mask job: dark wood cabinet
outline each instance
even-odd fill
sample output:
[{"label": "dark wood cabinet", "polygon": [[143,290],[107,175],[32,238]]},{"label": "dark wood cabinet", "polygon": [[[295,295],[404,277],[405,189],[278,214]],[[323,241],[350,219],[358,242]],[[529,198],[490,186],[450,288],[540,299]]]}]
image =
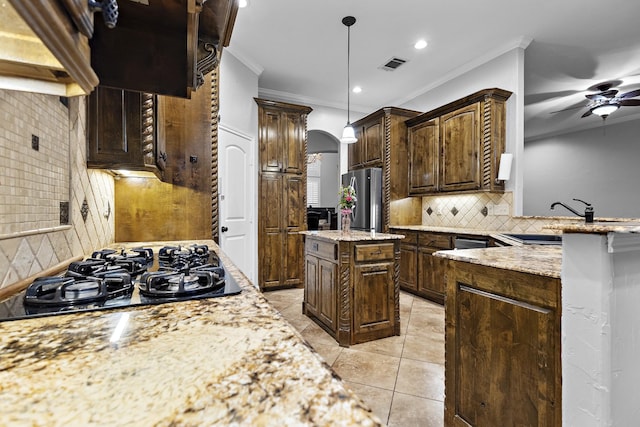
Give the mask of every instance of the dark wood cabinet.
[{"label": "dark wood cabinet", "polygon": [[418,280],[417,289],[417,293],[433,301],[444,304],[445,294],[445,271],[443,267],[443,259],[431,255],[435,252],[439,250],[453,249],[453,236],[448,234],[434,233],[420,233],[418,239],[418,270],[417,274]]},{"label": "dark wood cabinet", "polygon": [[337,243],[310,241],[305,244],[310,246],[305,251],[305,258],[306,262],[305,275],[304,305],[307,313],[313,316],[327,328],[333,331],[337,330],[338,320],[337,314],[338,300],[338,276]]},{"label": "dark wood cabinet", "polygon": [[562,426],[561,420],[560,301],[560,279],[535,275],[458,261],[449,261],[447,273],[446,329],[445,402],[445,425],[460,426],[515,425],[540,426]]},{"label": "dark wood cabinet", "polygon": [[300,148],[300,141],[305,141],[305,124],[306,116],[302,116],[299,111],[284,111],[280,105],[263,105],[260,112],[260,138],[261,142],[260,149],[260,167],[263,172],[277,172],[297,174],[302,174],[305,169],[305,154]]},{"label": "dark wood cabinet", "polygon": [[303,312],[315,321],[337,340],[342,347],[400,334],[399,289],[397,277],[398,265],[400,261],[400,247],[397,239],[377,240],[368,238],[368,233],[362,233],[367,239],[336,240],[335,238],[323,238],[321,234],[326,233],[333,237],[337,232],[326,231],[315,235],[305,234],[305,254],[306,276],[303,306]]},{"label": "dark wood cabinet", "polygon": [[[406,119],[417,116],[420,112],[392,107],[385,107],[353,123],[356,132],[357,142],[349,145],[348,151],[349,165],[349,171],[353,170],[372,167],[382,167],[383,185],[382,203],[383,211],[383,231],[388,231],[390,224],[409,224],[420,222],[421,218],[420,204],[417,199],[406,199],[409,193],[408,184],[408,152]],[[402,208],[392,208],[391,201],[405,199]]]},{"label": "dark wood cabinet", "polygon": [[480,175],[480,103],[474,103],[440,117],[440,145],[441,151],[440,162],[439,187],[440,191],[478,190],[481,186]]},{"label": "dark wood cabinet", "polygon": [[117,25],[110,29],[101,22],[96,22],[93,36],[90,41],[91,51],[91,64],[100,81],[101,85],[183,98],[191,98],[191,94],[204,83],[204,76],[217,67],[223,47],[228,46],[238,9],[238,1],[228,0],[189,1],[155,0],[150,2],[130,1],[118,2],[119,15]]},{"label": "dark wood cabinet", "polygon": [[409,143],[409,194],[417,194],[435,192],[438,187],[438,166],[440,141],[439,119],[434,119],[419,124],[409,129],[408,137]]},{"label": "dark wood cabinet", "polygon": [[255,98],[259,108],[259,165],[258,246],[259,267],[258,280],[261,290],[301,286],[303,282],[304,259],[303,239],[299,232],[306,229],[306,117],[312,111],[309,107]]},{"label": "dark wood cabinet", "polygon": [[158,137],[157,114],[157,99],[156,95],[103,87],[99,87],[88,97],[87,144],[87,167],[91,168],[132,170],[153,172],[160,177],[165,166],[166,154],[164,147],[164,139]]},{"label": "dark wood cabinet", "polygon": [[418,236],[418,232],[403,230],[392,230],[390,231],[395,234],[401,234],[406,237],[400,242],[400,248],[399,282],[401,289],[413,292],[417,292],[418,275],[417,277],[418,249],[417,242]]},{"label": "dark wood cabinet", "polygon": [[505,104],[511,93],[500,89],[486,89],[428,112],[407,120],[409,147],[409,194],[414,195],[432,194],[441,192],[504,191],[504,183],[497,180],[500,156],[505,150],[506,110]]}]

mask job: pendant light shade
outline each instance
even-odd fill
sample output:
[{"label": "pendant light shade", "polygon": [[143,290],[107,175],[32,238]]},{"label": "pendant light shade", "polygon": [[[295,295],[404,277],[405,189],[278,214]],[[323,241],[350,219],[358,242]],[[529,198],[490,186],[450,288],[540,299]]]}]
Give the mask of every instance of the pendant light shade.
[{"label": "pendant light shade", "polygon": [[347,113],[348,117],[347,119],[347,123],[343,131],[341,142],[349,144],[354,143],[357,141],[353,127],[350,121],[350,51],[350,27],[355,24],[356,20],[354,16],[347,16],[342,19],[342,23],[347,27],[348,31],[347,56]]},{"label": "pendant light shade", "polygon": [[341,139],[341,142],[349,144],[354,143],[358,140],[355,136],[355,132],[353,127],[350,122],[347,122],[347,125],[344,127]]}]

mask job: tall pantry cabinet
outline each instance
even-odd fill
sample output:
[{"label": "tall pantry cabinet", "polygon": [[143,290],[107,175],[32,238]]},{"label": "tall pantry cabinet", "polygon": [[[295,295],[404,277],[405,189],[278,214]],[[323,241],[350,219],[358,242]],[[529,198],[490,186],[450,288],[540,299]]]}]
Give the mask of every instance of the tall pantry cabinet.
[{"label": "tall pantry cabinet", "polygon": [[312,111],[310,107],[255,98],[258,108],[259,143],[258,224],[258,255],[259,261],[258,282],[261,290],[302,286],[304,279],[304,244],[300,231],[306,230],[306,164],[307,154],[306,125],[307,115]]}]

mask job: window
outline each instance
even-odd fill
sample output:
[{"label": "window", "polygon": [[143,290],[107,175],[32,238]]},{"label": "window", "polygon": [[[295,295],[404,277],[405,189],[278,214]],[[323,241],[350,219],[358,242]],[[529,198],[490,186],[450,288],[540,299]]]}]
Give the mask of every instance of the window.
[{"label": "window", "polygon": [[320,204],[321,171],[321,159],[319,155],[308,155],[307,166],[307,205],[312,206],[319,206]]}]

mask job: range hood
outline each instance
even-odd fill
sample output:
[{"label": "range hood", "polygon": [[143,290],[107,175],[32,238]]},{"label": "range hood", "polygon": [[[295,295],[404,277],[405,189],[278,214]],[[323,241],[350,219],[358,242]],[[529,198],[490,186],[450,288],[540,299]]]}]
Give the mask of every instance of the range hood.
[{"label": "range hood", "polygon": [[89,95],[97,85],[134,91],[187,98],[202,84],[205,75],[217,66],[222,48],[228,46],[238,7],[236,0],[117,0],[119,16],[115,28],[107,28],[99,17],[95,22],[87,0],[41,0],[37,1],[9,0],[0,2],[0,88],[44,93],[63,96]]},{"label": "range hood", "polygon": [[221,49],[228,44],[238,8],[236,0],[162,0],[144,1],[118,0],[119,10],[118,25],[112,29],[96,24],[91,42],[91,63],[103,86],[185,98],[189,98],[191,94],[203,81],[202,77],[217,66]]},{"label": "range hood", "polygon": [[[26,1],[0,2],[0,88],[5,89],[44,93],[62,96],[84,95],[90,93],[98,83],[98,77],[91,68],[88,38],[75,30],[70,20],[68,11],[55,0],[43,0],[39,2]],[[76,0],[69,0],[68,4],[77,3]],[[27,17],[29,24],[22,18]],[[88,14],[86,6],[84,11]]]}]

